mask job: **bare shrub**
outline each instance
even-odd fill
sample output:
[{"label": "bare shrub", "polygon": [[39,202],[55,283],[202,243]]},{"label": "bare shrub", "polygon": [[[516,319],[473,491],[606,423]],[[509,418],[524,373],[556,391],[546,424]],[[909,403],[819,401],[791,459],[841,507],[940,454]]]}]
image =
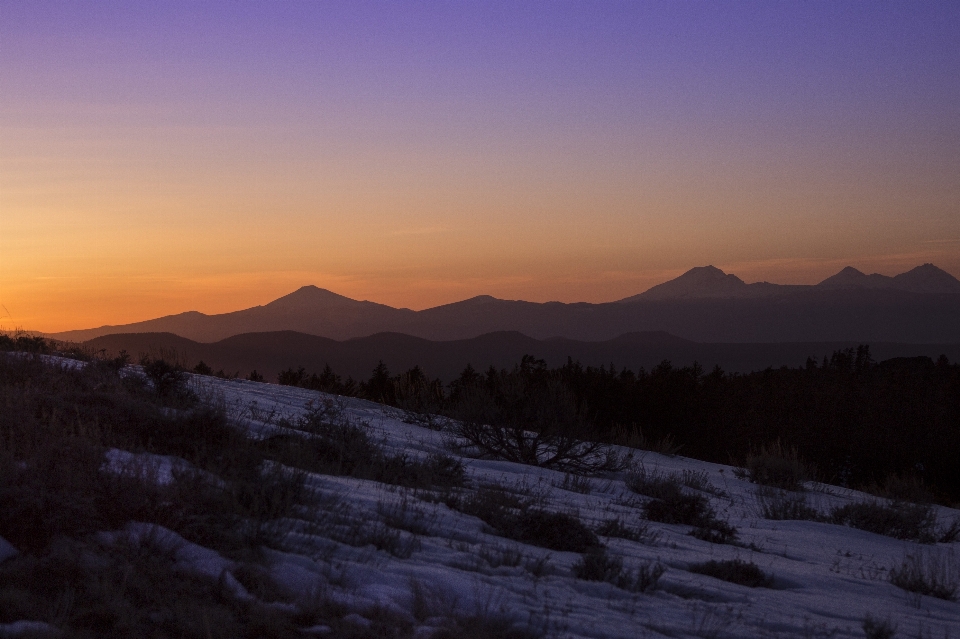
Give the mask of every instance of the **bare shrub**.
[{"label": "bare shrub", "polygon": [[660,471],[649,471],[642,465],[638,465],[627,477],[625,481],[627,488],[636,493],[658,499],[671,499],[682,493],[680,478],[674,475],[668,475]]},{"label": "bare shrub", "polygon": [[960,587],[960,569],[953,554],[935,550],[927,552],[920,551],[906,555],[899,565],[890,569],[889,578],[892,584],[906,591],[950,601],[955,601]]},{"label": "bare shrub", "polygon": [[704,470],[694,470],[686,469],[676,475],[680,483],[690,488],[704,492],[713,493],[719,492],[711,483],[708,478],[708,473]]},{"label": "bare shrub", "polygon": [[823,518],[816,509],[809,506],[805,495],[762,486],[755,494],[756,500],[762,517],[769,520],[800,520],[819,521]]},{"label": "bare shrub", "polygon": [[737,529],[724,521],[718,519],[714,510],[710,507],[708,499],[702,495],[685,493],[678,486],[675,491],[666,491],[661,498],[653,499],[643,504],[643,511],[645,519],[662,523],[688,525],[695,527],[690,534],[699,539],[713,543],[733,543],[737,537]]},{"label": "bare shrub", "polygon": [[575,563],[572,569],[575,578],[590,581],[600,581],[610,583],[618,588],[632,592],[651,592],[657,589],[659,580],[667,569],[658,562],[648,562],[643,564],[635,571],[631,571],[624,568],[622,559],[618,557],[610,557],[603,546],[597,546],[587,550],[579,561]]},{"label": "bare shrub", "polygon": [[733,583],[753,588],[758,587],[772,587],[773,578],[764,573],[756,564],[738,559],[732,560],[712,560],[690,565],[689,571],[705,575]]},{"label": "bare shrub", "polygon": [[778,441],[768,447],[763,445],[757,453],[748,455],[743,468],[736,473],[739,477],[748,479],[753,483],[794,491],[803,490],[803,483],[813,478],[813,471],[801,461],[795,448],[787,449]]},{"label": "bare shrub", "polygon": [[577,518],[569,514],[551,512],[533,506],[535,500],[530,497],[511,492],[502,486],[494,485],[481,488],[466,497],[460,496],[449,499],[448,506],[466,514],[478,517],[494,529],[501,536],[553,550],[562,551],[583,552],[588,548],[599,544],[598,537]]},{"label": "bare shrub", "polygon": [[625,466],[625,461],[605,443],[586,440],[590,425],[569,390],[558,381],[550,380],[536,385],[518,375],[505,377],[496,399],[480,387],[467,387],[461,391],[452,416],[457,419],[451,426],[452,432],[463,441],[454,444],[460,451],[483,458],[499,459],[580,474],[619,470]]}]

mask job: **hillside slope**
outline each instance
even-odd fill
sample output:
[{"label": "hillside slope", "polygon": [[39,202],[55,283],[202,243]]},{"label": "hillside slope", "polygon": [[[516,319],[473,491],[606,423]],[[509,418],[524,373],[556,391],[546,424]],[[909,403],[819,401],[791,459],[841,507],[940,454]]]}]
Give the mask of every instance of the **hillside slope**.
[{"label": "hillside slope", "polygon": [[[624,469],[588,476],[467,454],[453,424],[438,432],[407,422],[403,413],[378,404],[274,385],[190,375],[187,384],[203,401],[221,408],[244,440],[269,445],[349,434],[349,441],[364,441],[397,468],[442,462],[450,482],[409,484],[337,466],[303,473],[301,501],[270,525],[256,565],[229,557],[160,525],[131,521],[118,530],[100,530],[86,548],[128,556],[159,551],[182,581],[219,584],[210,601],[235,601],[262,614],[285,615],[286,622],[313,623],[278,636],[376,637],[381,630],[399,638],[445,639],[453,636],[592,639],[782,637],[864,637],[864,627],[895,629],[905,637],[950,637],[960,625],[960,568],[953,544],[932,539],[960,525],[958,510],[932,506],[914,529],[897,528],[896,538],[842,525],[837,513],[883,510],[892,506],[866,494],[807,481],[799,492],[777,492],[746,481],[737,468],[626,448],[613,449],[627,462]],[[113,447],[103,453],[99,474],[169,486],[193,476],[197,488],[231,491],[231,484],[209,470],[191,472],[186,458]],[[55,626],[25,618],[0,623],[0,634],[50,633],[58,622],[109,625],[109,619],[74,618],[41,610]],[[258,469],[265,483],[295,471],[274,461]],[[700,513],[693,524],[683,510],[663,510],[673,494]],[[18,560],[20,551],[0,539],[0,570]],[[937,582],[936,596],[918,593],[913,575],[926,584]],[[116,599],[127,584],[139,588],[138,575],[124,574]],[[44,356],[43,360],[75,369],[85,364]],[[129,366],[121,374],[134,382],[143,371]],[[458,461],[463,465],[463,478],[449,474]],[[206,620],[207,636],[222,634]],[[230,467],[211,465],[230,478]],[[185,446],[180,430],[174,445]],[[191,602],[179,601],[181,615]],[[177,418],[168,408],[163,419]]]}]

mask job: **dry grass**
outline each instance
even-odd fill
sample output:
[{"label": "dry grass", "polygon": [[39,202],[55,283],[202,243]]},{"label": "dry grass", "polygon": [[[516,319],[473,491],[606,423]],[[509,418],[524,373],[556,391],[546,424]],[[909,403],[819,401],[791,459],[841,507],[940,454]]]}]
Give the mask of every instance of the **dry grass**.
[{"label": "dry grass", "polygon": [[769,446],[762,446],[758,452],[747,456],[743,468],[738,473],[739,477],[745,478],[754,483],[790,491],[801,491],[804,487],[804,482],[814,478],[814,471],[800,459],[796,449],[785,447],[778,441]]},{"label": "dry grass", "polygon": [[572,569],[575,578],[590,581],[600,581],[609,583],[623,590],[640,593],[646,593],[655,591],[666,568],[658,562],[645,562],[634,571],[625,569],[622,558],[609,556],[604,546],[597,546],[587,550]]},{"label": "dry grass", "polygon": [[929,551],[918,551],[906,555],[901,563],[890,570],[889,579],[892,584],[906,591],[950,601],[955,601],[960,587],[960,568],[953,553],[931,548]]}]

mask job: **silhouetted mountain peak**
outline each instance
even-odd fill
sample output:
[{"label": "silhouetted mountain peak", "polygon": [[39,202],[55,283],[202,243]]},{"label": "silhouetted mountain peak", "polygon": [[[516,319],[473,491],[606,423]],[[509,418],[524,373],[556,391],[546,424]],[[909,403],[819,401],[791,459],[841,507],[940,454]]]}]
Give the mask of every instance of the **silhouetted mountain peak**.
[{"label": "silhouetted mountain peak", "polygon": [[359,301],[313,285],[306,285],[259,308],[272,311],[291,312],[303,312],[318,311],[330,309],[346,309],[350,308],[375,307],[393,310],[392,307],[367,301]]},{"label": "silhouetted mountain peak", "polygon": [[818,288],[827,289],[872,288],[886,288],[888,278],[878,274],[867,275],[861,271],[848,265],[835,275],[827,278],[816,285]]},{"label": "silhouetted mountain peak", "polygon": [[896,287],[920,293],[960,293],[960,280],[929,262],[892,278]]},{"label": "silhouetted mountain peak", "polygon": [[927,263],[904,273],[891,277],[875,273],[867,275],[852,267],[846,267],[836,274],[818,283],[817,288],[837,290],[859,288],[899,290],[925,294],[937,294],[960,293],[960,280],[932,264]]},{"label": "silhouetted mountain peak", "polygon": [[747,285],[738,277],[732,274],[726,274],[721,269],[710,265],[702,267],[694,267],[677,278],[653,287],[638,295],[621,301],[673,299],[689,299],[719,297],[740,297],[747,291]]},{"label": "silhouetted mountain peak", "polygon": [[866,274],[859,270],[851,266],[846,266],[837,274],[833,277],[859,278],[866,277]]},{"label": "silhouetted mountain peak", "polygon": [[297,305],[335,302],[341,303],[348,302],[355,302],[357,301],[334,292],[312,285],[307,285],[300,288],[267,304],[266,306],[274,306]]}]

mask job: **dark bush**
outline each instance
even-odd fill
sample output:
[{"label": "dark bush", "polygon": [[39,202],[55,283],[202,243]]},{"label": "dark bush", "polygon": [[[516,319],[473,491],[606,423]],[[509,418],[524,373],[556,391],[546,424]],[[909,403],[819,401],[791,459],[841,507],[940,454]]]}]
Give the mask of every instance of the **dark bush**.
[{"label": "dark bush", "polygon": [[738,531],[735,527],[724,521],[713,518],[696,527],[688,534],[703,541],[718,544],[733,544],[737,542]]},{"label": "dark bush", "polygon": [[703,495],[686,493],[678,488],[676,492],[665,492],[663,498],[649,500],[642,506],[645,519],[661,523],[687,525],[695,527],[690,534],[699,539],[713,543],[733,543],[737,536],[736,528],[717,518],[715,511],[710,507],[708,499]]},{"label": "dark bush", "polygon": [[555,513],[537,509],[533,509],[518,514],[504,531],[505,536],[523,542],[558,551],[581,552],[600,544],[597,536],[576,517],[563,513]]},{"label": "dark bush", "polygon": [[813,474],[805,464],[800,460],[796,449],[785,449],[779,441],[768,447],[761,447],[759,452],[747,456],[742,474],[754,483],[790,491],[798,491],[803,490],[803,482],[811,479]]},{"label": "dark bush", "polygon": [[179,364],[172,364],[161,358],[144,358],[141,362],[145,376],[150,380],[157,395],[161,397],[180,394],[185,390],[186,372]]},{"label": "dark bush", "polygon": [[651,472],[641,466],[626,477],[625,484],[630,490],[639,494],[659,499],[676,499],[683,494],[680,478],[672,475],[666,475],[660,472]]},{"label": "dark bush", "polygon": [[800,520],[818,521],[823,518],[817,510],[809,506],[805,496],[801,494],[791,493],[776,489],[760,489],[756,494],[757,503],[762,517],[769,520]]},{"label": "dark bush", "polygon": [[457,445],[461,451],[483,458],[499,459],[575,473],[584,474],[623,469],[625,461],[606,445],[591,437],[593,429],[585,406],[579,405],[571,391],[560,380],[546,372],[545,362],[526,356],[512,372],[491,370],[484,382],[477,378],[457,384],[450,413],[452,431],[463,441]]},{"label": "dark bush", "polygon": [[847,526],[898,539],[918,541],[924,543],[932,543],[937,540],[936,515],[932,507],[914,504],[898,503],[884,504],[877,502],[864,501],[837,507],[832,510],[829,518],[833,523]]},{"label": "dark bush", "polygon": [[587,550],[580,559],[572,567],[573,576],[578,579],[589,581],[601,581],[615,584],[623,572],[623,560],[618,557],[610,557],[603,546],[596,546]]},{"label": "dark bush", "polygon": [[688,571],[705,575],[733,583],[753,588],[758,587],[771,587],[773,582],[772,578],[764,573],[756,564],[738,559],[732,560],[712,560],[705,562],[692,564]]},{"label": "dark bush", "polygon": [[466,479],[465,468],[459,459],[446,455],[434,453],[422,460],[412,459],[404,453],[384,459],[383,465],[377,474],[376,480],[408,488],[450,488],[464,486]]},{"label": "dark bush", "polygon": [[892,584],[906,591],[950,601],[954,601],[960,588],[960,566],[958,566],[952,553],[933,552],[908,554],[900,565],[892,568],[889,573],[889,579]]},{"label": "dark bush", "polygon": [[209,376],[213,374],[213,369],[202,360],[194,367],[192,372],[201,375]]},{"label": "dark bush", "polygon": [[587,550],[580,559],[572,567],[574,578],[590,581],[600,581],[610,583],[618,588],[632,592],[651,592],[656,590],[660,579],[666,570],[659,562],[647,562],[640,566],[636,572],[624,569],[622,558],[616,557],[610,557],[603,546],[595,546]]},{"label": "dark bush", "polygon": [[646,519],[660,523],[699,526],[713,518],[713,512],[707,499],[701,495],[678,492],[664,497],[647,501],[643,506],[643,512]]},{"label": "dark bush", "polygon": [[494,485],[481,488],[466,497],[452,498],[447,502],[450,507],[469,515],[476,516],[497,531],[500,536],[558,551],[583,552],[591,547],[599,545],[599,538],[577,518],[567,514],[550,512],[534,507],[534,500],[528,496],[509,491],[502,486]]}]

